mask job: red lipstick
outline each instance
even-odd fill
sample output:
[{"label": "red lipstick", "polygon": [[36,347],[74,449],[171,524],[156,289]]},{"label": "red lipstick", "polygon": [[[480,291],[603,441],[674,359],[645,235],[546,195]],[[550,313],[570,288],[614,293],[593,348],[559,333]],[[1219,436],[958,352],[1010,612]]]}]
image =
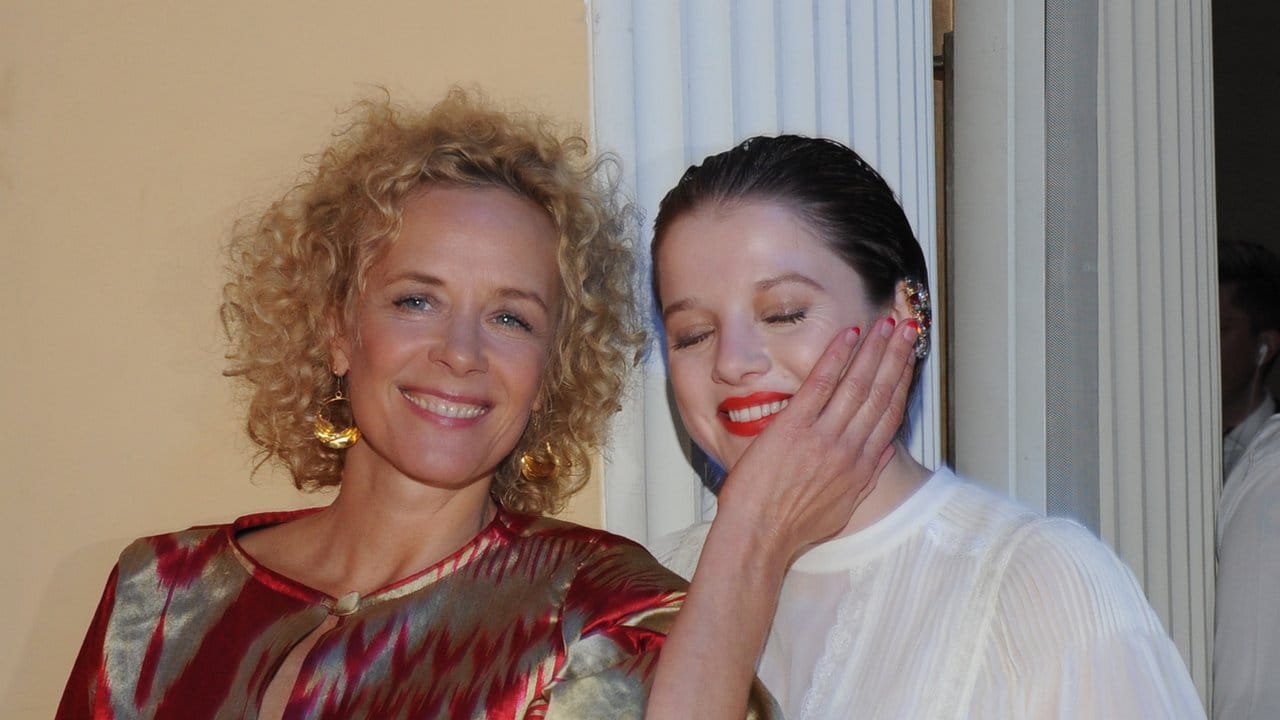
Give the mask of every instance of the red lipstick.
[{"label": "red lipstick", "polygon": [[776,417],[776,413],[766,415],[755,420],[741,421],[735,421],[730,418],[729,411],[737,411],[781,401],[788,400],[792,395],[788,393],[762,391],[743,396],[737,396],[728,398],[721,402],[717,408],[720,421],[731,434],[746,437],[754,437],[764,430]]}]

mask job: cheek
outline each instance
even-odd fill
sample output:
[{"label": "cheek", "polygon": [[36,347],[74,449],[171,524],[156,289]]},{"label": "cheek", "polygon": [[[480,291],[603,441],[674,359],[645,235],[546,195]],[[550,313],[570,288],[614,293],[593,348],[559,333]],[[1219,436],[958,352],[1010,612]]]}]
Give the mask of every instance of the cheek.
[{"label": "cheek", "polygon": [[677,410],[686,428],[697,443],[706,449],[708,425],[715,422],[716,403],[711,378],[711,369],[700,357],[684,354],[668,358],[669,378]]},{"label": "cheek", "polygon": [[684,408],[697,406],[699,395],[706,395],[711,384],[711,367],[697,354],[683,353],[672,353],[668,355],[668,370],[673,394],[678,405]]},{"label": "cheek", "polygon": [[1221,365],[1238,373],[1251,368],[1254,363],[1256,349],[1252,347],[1250,343],[1241,338],[1230,342],[1223,342],[1221,350]]},{"label": "cheek", "polygon": [[1223,336],[1220,353],[1222,374],[1228,381],[1244,382],[1253,372],[1256,360],[1256,347],[1251,338],[1245,333],[1232,333]]},{"label": "cheek", "polygon": [[369,334],[361,337],[359,341],[351,345],[346,356],[349,367],[347,378],[352,392],[367,395],[371,395],[377,385],[388,380],[395,374],[394,369],[399,363],[400,346],[396,343],[388,342],[385,336],[378,334]]},{"label": "cheek", "polygon": [[528,401],[533,409],[538,409],[532,406],[537,400],[539,390],[550,367],[549,350],[541,347],[534,347],[527,344],[512,346],[504,344],[493,349],[491,357],[500,358],[502,370],[509,390],[513,397]]},{"label": "cheek", "polygon": [[833,326],[815,324],[791,336],[779,339],[772,343],[771,352],[777,364],[781,365],[797,384],[793,391],[802,383],[816,364],[827,346],[838,331]]}]

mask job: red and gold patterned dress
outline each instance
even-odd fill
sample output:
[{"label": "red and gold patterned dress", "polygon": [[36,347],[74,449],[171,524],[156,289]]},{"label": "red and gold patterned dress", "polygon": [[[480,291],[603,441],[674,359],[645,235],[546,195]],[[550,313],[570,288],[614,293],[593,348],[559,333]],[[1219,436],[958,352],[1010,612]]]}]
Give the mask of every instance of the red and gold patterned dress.
[{"label": "red and gold patterned dress", "polygon": [[256,718],[266,687],[289,651],[333,614],[341,617],[306,656],[284,715],[287,720],[374,718],[640,718],[655,659],[684,596],[685,583],[633,542],[601,531],[500,510],[492,522],[466,546],[428,569],[353,602],[342,602],[260,566],[236,544],[237,533],[293,519],[308,511],[252,515],[228,525],[209,526],[138,540],[124,551],[113,571],[61,701],[57,719],[97,718]]}]

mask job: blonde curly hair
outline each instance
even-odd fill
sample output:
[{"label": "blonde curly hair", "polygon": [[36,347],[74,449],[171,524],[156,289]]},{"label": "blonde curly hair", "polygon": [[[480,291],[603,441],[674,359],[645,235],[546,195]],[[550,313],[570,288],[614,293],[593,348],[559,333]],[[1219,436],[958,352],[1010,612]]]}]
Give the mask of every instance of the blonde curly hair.
[{"label": "blonde curly hair", "polygon": [[[296,486],[307,491],[339,484],[344,455],[315,441],[312,426],[323,401],[334,393],[335,380],[329,366],[336,317],[350,325],[368,271],[398,235],[406,198],[429,185],[506,188],[546,209],[558,232],[557,256],[564,299],[548,368],[540,389],[541,411],[534,414],[513,451],[496,468],[491,493],[505,508],[532,513],[556,512],[589,478],[593,461],[644,341],[633,251],[634,213],[618,192],[613,160],[594,157],[582,136],[561,134],[544,116],[496,110],[474,92],[455,88],[426,114],[395,107],[387,97],[359,102],[348,112],[352,119],[289,192],[263,212],[238,222],[230,246],[229,280],[224,287],[221,314],[230,344],[228,376],[244,379],[249,389],[247,431],[261,450],[260,463],[275,459],[289,470]],[[551,477],[529,479],[520,473],[519,458],[528,453],[533,468],[558,467]]]}]

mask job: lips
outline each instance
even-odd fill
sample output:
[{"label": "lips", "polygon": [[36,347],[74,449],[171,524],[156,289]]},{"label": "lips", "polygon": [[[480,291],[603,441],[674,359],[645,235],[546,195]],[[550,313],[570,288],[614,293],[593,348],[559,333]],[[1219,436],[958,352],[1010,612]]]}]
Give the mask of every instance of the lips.
[{"label": "lips", "polygon": [[490,409],[489,405],[474,398],[466,398],[461,396],[445,395],[433,392],[422,392],[401,388],[401,393],[412,406],[419,410],[419,414],[442,424],[454,426],[474,424]]},{"label": "lips", "polygon": [[777,392],[763,391],[747,395],[728,398],[717,407],[719,420],[731,434],[747,437],[753,437],[763,431],[783,408],[787,406],[791,394]]}]

